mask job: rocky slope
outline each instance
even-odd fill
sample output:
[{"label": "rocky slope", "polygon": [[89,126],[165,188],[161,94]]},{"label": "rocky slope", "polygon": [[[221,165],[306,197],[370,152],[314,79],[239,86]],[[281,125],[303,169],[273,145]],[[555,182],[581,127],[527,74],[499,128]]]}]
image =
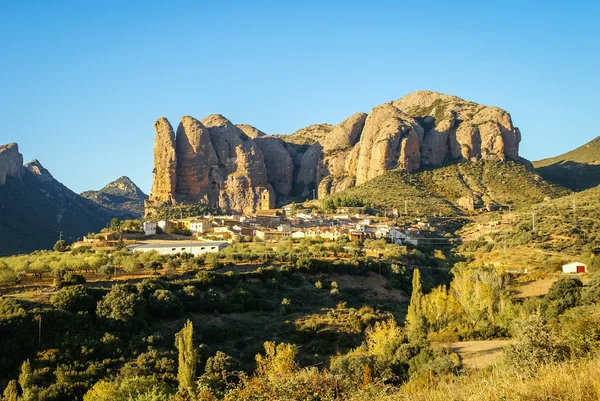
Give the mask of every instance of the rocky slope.
[{"label": "rocky slope", "polygon": [[81,196],[109,209],[113,210],[118,213],[122,213],[124,217],[131,218],[140,218],[143,214],[143,203],[148,197],[140,188],[127,177],[123,176],[114,181],[97,191],[93,190],[82,192]]},{"label": "rocky slope", "polygon": [[520,161],[518,150],[521,134],[513,125],[510,115],[500,108],[484,106],[452,96],[428,91],[418,91],[395,101],[375,107],[368,113],[356,113],[336,126],[325,124],[315,124],[288,135],[269,136],[251,125],[234,125],[221,115],[210,116],[201,121],[188,117],[183,118],[175,135],[168,121],[162,117],[156,124],[154,183],[148,206],[169,203],[202,201],[209,204],[247,212],[261,209],[261,194],[269,194],[269,204],[280,203],[298,196],[311,196],[314,192],[321,198],[364,183],[389,171],[399,169],[410,173],[423,168],[440,166],[451,161],[473,161],[477,160]]},{"label": "rocky slope", "polygon": [[[6,173],[0,187],[0,255],[7,255],[28,252],[39,249],[50,249],[59,238],[61,230],[63,239],[72,242],[92,231],[96,232],[107,225],[113,217],[125,217],[120,213],[114,212],[78,195],[56,180],[36,159],[22,166],[22,157],[15,143],[7,146],[0,146],[0,171]],[[10,158],[5,152],[10,147]]]},{"label": "rocky slope", "polygon": [[548,180],[577,191],[592,188],[600,184],[600,136],[580,147],[561,155],[555,157],[533,162],[536,170],[541,176]]}]

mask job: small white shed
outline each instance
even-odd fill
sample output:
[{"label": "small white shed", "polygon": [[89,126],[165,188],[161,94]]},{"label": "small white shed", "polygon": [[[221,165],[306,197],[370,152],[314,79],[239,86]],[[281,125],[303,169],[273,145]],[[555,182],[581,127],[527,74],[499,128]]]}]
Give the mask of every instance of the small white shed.
[{"label": "small white shed", "polygon": [[579,262],[572,262],[562,266],[562,269],[563,273],[586,273],[587,271],[587,267],[588,266],[583,263]]}]

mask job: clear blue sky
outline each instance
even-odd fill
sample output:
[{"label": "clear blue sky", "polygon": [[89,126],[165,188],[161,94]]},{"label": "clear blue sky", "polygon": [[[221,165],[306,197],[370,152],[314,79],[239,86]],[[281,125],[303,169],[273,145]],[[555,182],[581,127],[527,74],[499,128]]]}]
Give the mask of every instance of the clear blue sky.
[{"label": "clear blue sky", "polygon": [[596,1],[425,1],[329,1],[279,1],[275,2],[233,1],[0,1],[0,143],[18,142],[26,161],[37,157],[59,180],[76,192],[98,188],[122,175],[130,176],[146,193],[151,187],[153,122],[165,115],[175,127],[183,114],[200,118],[218,112],[236,123],[249,123],[268,133],[289,133],[312,123],[337,123],[356,111],[363,111],[421,88],[442,92],[507,109],[522,132],[521,155],[532,160],[552,156],[579,146],[597,136],[600,84],[600,3]]}]

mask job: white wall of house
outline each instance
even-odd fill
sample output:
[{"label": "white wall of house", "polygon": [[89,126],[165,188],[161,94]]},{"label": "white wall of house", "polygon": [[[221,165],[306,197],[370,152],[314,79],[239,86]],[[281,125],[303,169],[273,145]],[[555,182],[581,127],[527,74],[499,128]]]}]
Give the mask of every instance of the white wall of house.
[{"label": "white wall of house", "polygon": [[128,249],[134,252],[149,252],[154,251],[160,254],[167,255],[181,253],[190,253],[196,255],[201,255],[209,253],[217,253],[229,245],[227,242],[193,242],[181,241],[181,243],[169,243],[149,244],[133,245],[128,247]]}]

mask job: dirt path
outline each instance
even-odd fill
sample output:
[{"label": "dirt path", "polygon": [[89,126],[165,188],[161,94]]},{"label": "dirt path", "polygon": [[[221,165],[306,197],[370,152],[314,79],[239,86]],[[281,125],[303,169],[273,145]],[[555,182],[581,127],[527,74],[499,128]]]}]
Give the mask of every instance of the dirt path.
[{"label": "dirt path", "polygon": [[510,340],[490,340],[488,341],[469,341],[453,343],[451,346],[452,351],[457,353],[461,356],[463,364],[465,367],[473,369],[481,369],[501,360],[504,346],[510,344]]}]

